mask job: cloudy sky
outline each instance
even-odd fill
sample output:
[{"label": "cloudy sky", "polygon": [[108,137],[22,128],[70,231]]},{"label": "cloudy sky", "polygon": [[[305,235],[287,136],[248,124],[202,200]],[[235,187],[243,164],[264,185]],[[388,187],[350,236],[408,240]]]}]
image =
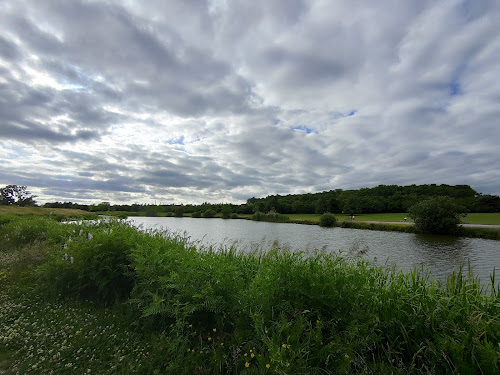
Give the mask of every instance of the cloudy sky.
[{"label": "cloudy sky", "polygon": [[500,194],[500,2],[496,0],[368,1],[347,0],[325,1],[287,0],[31,1],[0,1],[0,185],[27,185],[41,203],[51,201],[133,203],[244,202],[249,197],[371,187],[383,184],[468,184],[481,193]]}]

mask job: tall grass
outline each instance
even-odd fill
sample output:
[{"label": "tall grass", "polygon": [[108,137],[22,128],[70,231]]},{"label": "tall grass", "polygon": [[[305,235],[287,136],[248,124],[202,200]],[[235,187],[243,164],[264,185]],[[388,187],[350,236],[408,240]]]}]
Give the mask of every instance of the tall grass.
[{"label": "tall grass", "polygon": [[[142,232],[120,222],[98,223],[94,225],[70,225],[46,221],[14,220],[0,227],[0,240],[8,239],[1,252],[2,256],[11,252],[26,253],[33,244],[47,255],[34,264],[24,282],[40,302],[31,309],[43,311],[50,302],[43,303],[44,297],[67,298],[58,305],[74,305],[74,301],[98,301],[97,309],[104,304],[123,313],[114,316],[117,327],[138,326],[134,339],[147,359],[147,367],[134,367],[129,373],[167,373],[190,374],[242,373],[309,374],[391,373],[400,374],[499,373],[500,343],[500,291],[493,286],[488,293],[473,275],[462,270],[454,274],[444,283],[433,282],[427,273],[417,270],[407,273],[373,267],[367,263],[322,253],[309,255],[278,249],[267,252],[242,253],[235,249],[198,249],[181,236],[154,231]],[[5,321],[7,333],[1,333],[0,344],[15,359],[27,351],[19,329],[12,312]],[[59,364],[48,361],[45,353],[32,352],[22,373],[51,373]],[[131,347],[120,355],[128,363],[136,363],[137,353]],[[75,336],[65,339],[70,345],[90,345],[89,339]],[[88,356],[84,365],[100,373],[114,373],[100,366],[94,367]],[[14,291],[16,279],[5,273],[2,282]],[[18,298],[13,311],[23,309],[27,301],[11,293],[10,298]],[[50,321],[41,320],[40,325],[54,325],[59,318],[53,316]],[[80,366],[78,371],[66,367],[63,373],[82,373]],[[128,373],[124,367],[118,373]]]}]

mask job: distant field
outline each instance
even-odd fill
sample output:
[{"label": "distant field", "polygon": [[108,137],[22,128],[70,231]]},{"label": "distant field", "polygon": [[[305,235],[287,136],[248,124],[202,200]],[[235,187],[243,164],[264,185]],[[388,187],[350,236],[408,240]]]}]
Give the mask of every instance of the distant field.
[{"label": "distant field", "polygon": [[[406,216],[408,222],[413,222],[407,213],[382,213],[378,214],[355,214],[355,221],[369,221],[392,222],[401,222]],[[463,221],[472,224],[500,225],[500,213],[472,213],[467,215]],[[319,222],[320,214],[290,214],[289,216],[291,220],[302,220],[314,222]],[[347,219],[350,216],[342,214],[340,215],[336,214],[337,218],[342,221]]]},{"label": "distant field", "polygon": [[472,224],[477,224],[496,225],[500,225],[500,213],[469,213],[463,221]]},{"label": "distant field", "polygon": [[[53,208],[31,207],[5,206],[0,206],[0,215],[4,214],[25,215],[50,215],[50,213],[55,215],[72,216],[87,215],[92,214],[86,211],[75,209]],[[406,216],[408,222],[412,222],[407,213],[381,213],[379,214],[355,214],[355,222],[366,221],[395,222],[401,222]],[[469,213],[463,221],[472,224],[500,225],[500,213]],[[291,221],[307,221],[313,223],[319,223],[320,214],[289,214]],[[349,215],[339,214],[334,215],[341,221],[348,219]],[[249,218],[253,215],[238,215],[242,218]],[[137,215],[137,213],[130,213],[124,212],[124,214],[133,214]],[[184,216],[190,216],[188,213]]]},{"label": "distant field", "polygon": [[89,212],[77,209],[52,208],[32,207],[6,206],[0,206],[0,214],[27,215],[45,215],[56,214],[65,216],[80,215],[88,215]]},{"label": "distant field", "polygon": [[[355,221],[377,221],[398,222],[404,219],[404,217],[408,217],[408,221],[411,221],[408,216],[404,214],[394,213],[389,213],[385,214],[363,214],[355,215]],[[289,216],[291,220],[301,220],[313,222],[319,222],[320,216],[322,215],[316,214],[290,214]],[[335,214],[336,217],[341,221],[348,219],[351,216],[343,214]]]}]

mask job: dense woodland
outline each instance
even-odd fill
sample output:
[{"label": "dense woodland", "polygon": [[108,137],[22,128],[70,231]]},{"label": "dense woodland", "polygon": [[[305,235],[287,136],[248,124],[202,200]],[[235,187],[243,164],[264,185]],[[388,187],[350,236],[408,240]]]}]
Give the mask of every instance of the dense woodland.
[{"label": "dense woodland", "polygon": [[464,206],[470,212],[500,212],[500,197],[495,195],[484,195],[477,192],[468,185],[455,185],[457,186],[429,184],[430,185],[411,185],[407,186],[389,185],[382,185],[372,188],[365,188],[357,190],[344,190],[338,189],[316,193],[280,195],[271,195],[264,198],[257,198],[253,197],[247,200],[246,204],[237,205],[224,203],[216,204],[205,203],[200,205],[147,205],[143,204],[121,205],[113,205],[108,202],[103,202],[96,205],[82,205],[70,202],[61,202],[47,203],[44,207],[55,208],[76,208],[89,211],[112,211],[145,212],[149,217],[161,213],[170,213],[179,215],[212,210],[217,213],[226,212],[241,214],[252,214],[258,212],[268,212],[273,210],[283,214],[321,214],[326,212],[351,214],[376,213],[407,212],[410,207],[421,201],[432,197],[445,196],[453,198],[457,204]]}]

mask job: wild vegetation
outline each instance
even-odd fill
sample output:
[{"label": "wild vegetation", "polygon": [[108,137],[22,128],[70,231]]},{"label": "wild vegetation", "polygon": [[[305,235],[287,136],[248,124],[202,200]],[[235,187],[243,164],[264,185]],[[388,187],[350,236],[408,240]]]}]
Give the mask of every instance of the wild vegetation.
[{"label": "wild vegetation", "polygon": [[199,374],[322,374],[383,373],[392,374],[498,373],[500,369],[500,300],[498,288],[485,289],[471,273],[457,272],[444,283],[434,283],[425,272],[416,270],[407,274],[372,266],[359,260],[343,258],[337,255],[292,253],[282,248],[266,253],[241,253],[234,249],[197,249],[181,236],[155,231],[144,232],[117,221],[101,221],[97,223],[62,224],[45,217],[11,217],[0,225],[0,318],[2,325],[0,336],[0,371],[17,374],[92,374],[153,374],[158,373]]}]

